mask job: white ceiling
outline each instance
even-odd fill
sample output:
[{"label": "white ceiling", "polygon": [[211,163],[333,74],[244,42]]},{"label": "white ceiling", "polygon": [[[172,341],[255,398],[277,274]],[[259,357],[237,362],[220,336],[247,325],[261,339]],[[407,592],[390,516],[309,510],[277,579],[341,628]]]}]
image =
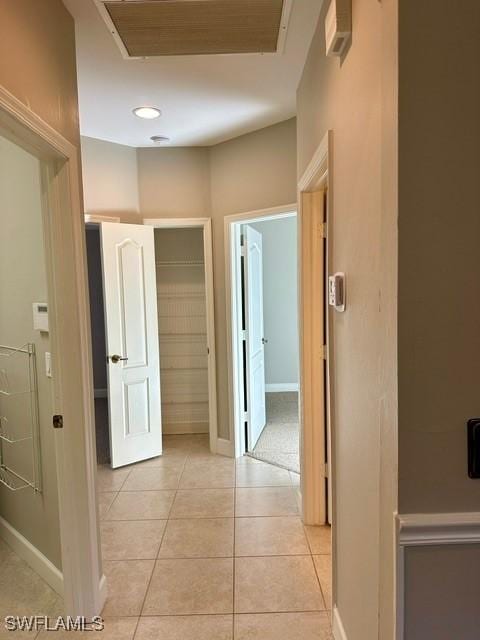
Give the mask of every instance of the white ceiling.
[{"label": "white ceiling", "polygon": [[[143,60],[127,60],[123,58],[92,0],[63,0],[76,20],[80,119],[81,131],[83,135],[137,147],[154,146],[149,139],[153,135],[165,135],[171,139],[170,146],[195,146],[212,145],[248,132],[279,122],[295,115],[296,91],[322,4],[322,0],[294,0],[285,49],[283,55],[262,55],[258,54],[166,57]],[[154,121],[142,121],[132,115],[132,108],[147,104],[162,109],[162,116]]]}]

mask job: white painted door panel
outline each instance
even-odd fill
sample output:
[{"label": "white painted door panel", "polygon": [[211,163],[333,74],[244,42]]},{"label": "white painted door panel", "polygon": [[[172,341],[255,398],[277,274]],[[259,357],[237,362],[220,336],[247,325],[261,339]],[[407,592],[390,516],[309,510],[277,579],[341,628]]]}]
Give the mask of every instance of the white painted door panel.
[{"label": "white painted door panel", "polygon": [[263,270],[262,235],[247,224],[245,228],[245,294],[246,316],[246,368],[247,390],[248,420],[248,450],[253,450],[266,423],[265,392],[264,324],[263,309]]},{"label": "white painted door panel", "polygon": [[[115,468],[160,455],[162,450],[160,380],[154,234],[153,227],[111,223],[101,223],[101,230],[103,275],[107,354],[111,465]],[[118,362],[112,356],[121,356]]]}]

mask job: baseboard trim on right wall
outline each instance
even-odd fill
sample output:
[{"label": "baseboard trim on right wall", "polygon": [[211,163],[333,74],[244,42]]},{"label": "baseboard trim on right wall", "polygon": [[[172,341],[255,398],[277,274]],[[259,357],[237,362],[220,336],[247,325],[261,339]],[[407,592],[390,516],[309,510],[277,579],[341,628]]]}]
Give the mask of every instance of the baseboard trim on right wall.
[{"label": "baseboard trim on right wall", "polygon": [[334,640],[348,640],[338,609],[335,605],[332,614],[332,628]]}]

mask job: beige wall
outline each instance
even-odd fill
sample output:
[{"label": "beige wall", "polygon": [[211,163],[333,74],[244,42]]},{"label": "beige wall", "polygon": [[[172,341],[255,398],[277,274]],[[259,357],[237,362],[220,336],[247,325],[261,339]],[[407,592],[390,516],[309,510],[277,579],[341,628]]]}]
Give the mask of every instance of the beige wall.
[{"label": "beige wall", "polygon": [[[399,248],[399,436],[400,470],[399,502],[401,512],[480,511],[480,482],[468,479],[466,461],[466,420],[480,415],[480,395],[475,367],[480,357],[480,313],[478,244],[480,236],[478,183],[480,171],[480,5],[477,0],[465,0],[460,7],[445,0],[437,1],[433,17],[424,4],[406,0],[400,7],[400,125],[399,183],[400,193]],[[418,40],[428,31],[428,46]]]},{"label": "beige wall", "polygon": [[[334,597],[349,640],[371,640],[378,637],[391,639],[393,631],[392,590],[393,513],[395,509],[395,373],[395,313],[391,306],[396,294],[394,269],[396,237],[395,166],[395,109],[391,107],[393,81],[382,88],[382,74],[395,78],[395,56],[387,46],[395,35],[395,3],[391,0],[380,3],[367,0],[353,0],[353,39],[345,59],[326,58],[324,38],[324,7],[298,91],[298,173],[302,175],[320,142],[329,129],[333,130],[334,146],[331,168],[333,209],[330,225],[333,269],[346,272],[348,297],[346,313],[333,317],[335,368],[334,424],[336,485],[335,504],[336,592]],[[380,453],[381,442],[391,461],[387,466]],[[382,245],[393,248],[393,255],[387,255]],[[383,531],[388,536],[388,543],[383,541]]]},{"label": "beige wall", "polygon": [[405,565],[405,585],[406,589],[405,612],[405,640],[478,640],[480,625],[480,614],[478,580],[478,569],[480,565],[480,545],[459,545],[443,546],[425,546],[407,549]]},{"label": "beige wall", "polygon": [[81,142],[84,195],[84,213],[117,216],[124,222],[139,222],[139,205],[137,159],[136,149],[121,145],[82,136]]},{"label": "beige wall", "polygon": [[[480,4],[475,0],[458,3],[441,0],[432,4],[405,0],[399,3],[400,60],[399,121],[399,372],[399,511],[403,513],[480,512],[480,480],[470,480],[467,475],[466,420],[480,415],[480,398],[476,365],[480,359],[479,297],[480,263],[477,258],[480,230],[478,183],[480,172]],[[473,640],[478,637],[480,620],[478,568],[480,564],[480,545],[458,547],[454,545],[408,550],[406,560],[405,640],[425,638]]]},{"label": "beige wall", "polygon": [[226,322],[224,232],[224,219],[226,215],[293,203],[296,199],[296,125],[293,119],[209,148],[149,149],[138,149],[139,191],[141,217],[212,217],[214,249],[218,411],[219,432],[222,437],[228,438],[229,421]]},{"label": "beige wall", "polygon": [[218,145],[211,149],[211,182],[214,249],[216,322],[217,346],[217,373],[219,420],[222,433],[226,435],[229,416],[226,321],[227,305],[225,290],[224,217],[227,215],[294,203],[296,199],[296,173],[295,168],[296,146],[296,120],[292,119],[287,121]]},{"label": "beige wall", "polygon": [[139,192],[141,217],[210,217],[211,213],[210,174],[209,161],[210,154],[209,148],[158,148],[138,149]]},{"label": "beige wall", "polygon": [[75,42],[74,22],[71,16],[60,0],[0,0],[0,22],[2,34],[0,41],[0,84],[13,94],[71,142],[78,146],[79,137]]}]

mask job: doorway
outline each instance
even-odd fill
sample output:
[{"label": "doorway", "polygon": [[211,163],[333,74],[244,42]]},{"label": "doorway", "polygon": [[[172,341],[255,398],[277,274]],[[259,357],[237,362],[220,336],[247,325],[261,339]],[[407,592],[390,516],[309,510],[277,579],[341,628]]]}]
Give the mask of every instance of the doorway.
[{"label": "doorway", "polygon": [[260,221],[252,220],[241,226],[242,278],[242,326],[244,383],[247,419],[245,434],[245,452],[257,459],[300,474],[299,447],[299,366],[297,266],[297,215],[293,213]]},{"label": "doorway", "polygon": [[232,348],[230,355],[231,391],[236,457],[247,455],[300,474],[299,373],[297,219],[295,206],[228,217],[226,221],[227,263],[230,268],[227,274],[227,287],[230,291],[232,304],[229,316]]},{"label": "doorway", "polygon": [[90,358],[85,346],[88,333],[85,298],[82,230],[80,224],[80,193],[77,149],[16,98],[0,86],[0,121],[2,225],[0,331],[1,450],[0,473],[0,561],[7,614],[64,614],[91,618],[101,610],[105,597],[105,585],[99,553],[94,496],[93,444],[91,440],[90,379]]},{"label": "doorway", "polygon": [[[207,434],[213,452],[216,444],[216,416],[213,313],[209,312],[209,300],[213,300],[211,266],[211,238],[205,230],[209,221],[194,222],[189,225],[167,226],[169,221],[140,225],[122,224],[88,219],[86,226],[95,400],[97,463],[117,468],[162,455],[162,440],[164,435]],[[125,255],[125,247],[131,247],[132,256]]]},{"label": "doorway", "polygon": [[63,610],[63,588],[59,510],[55,445],[55,434],[51,426],[53,407],[52,371],[45,364],[51,361],[53,342],[48,319],[51,296],[48,285],[47,260],[44,239],[44,209],[42,199],[41,160],[12,141],[0,135],[0,205],[2,212],[0,220],[0,559],[2,582],[0,588],[0,618],[26,612],[49,615],[57,609]]}]

